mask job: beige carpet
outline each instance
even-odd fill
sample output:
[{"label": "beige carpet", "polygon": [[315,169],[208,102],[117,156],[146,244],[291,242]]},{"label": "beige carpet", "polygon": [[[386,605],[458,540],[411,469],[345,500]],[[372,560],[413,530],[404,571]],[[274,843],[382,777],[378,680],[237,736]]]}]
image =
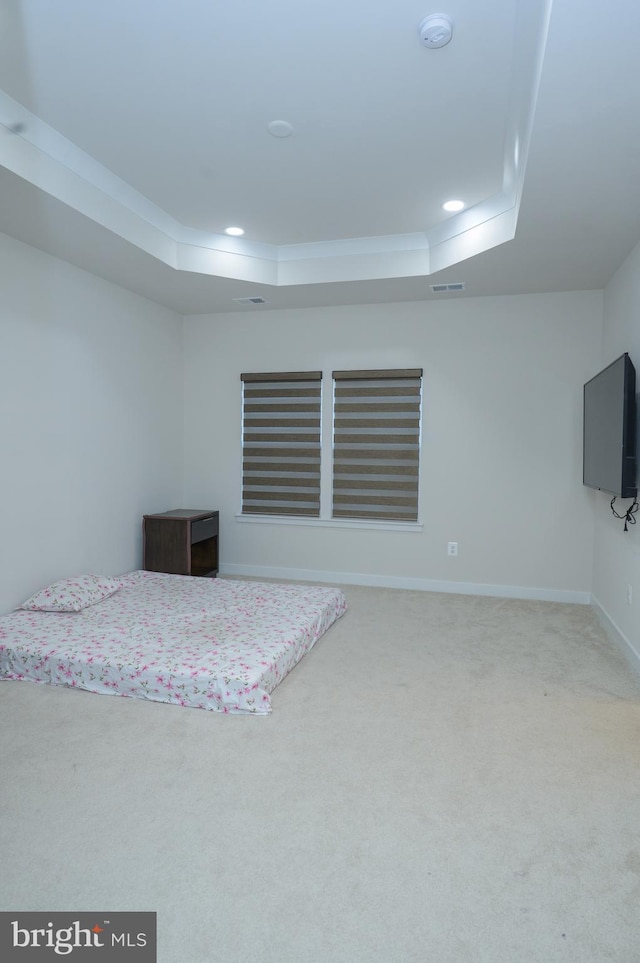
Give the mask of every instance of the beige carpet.
[{"label": "beige carpet", "polygon": [[605,636],[592,609],[580,606],[346,587],[350,609],[275,692],[271,717],[231,716],[15,682],[0,683],[2,786],[0,833],[0,910],[157,910],[159,963],[216,963],[227,959],[263,963],[461,963],[636,963],[640,958],[640,679]]}]

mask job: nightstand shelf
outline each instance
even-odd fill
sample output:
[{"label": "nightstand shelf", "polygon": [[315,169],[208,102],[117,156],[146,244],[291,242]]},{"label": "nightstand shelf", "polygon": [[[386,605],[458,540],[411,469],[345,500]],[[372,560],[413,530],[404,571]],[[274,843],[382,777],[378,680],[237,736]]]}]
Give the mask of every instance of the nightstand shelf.
[{"label": "nightstand shelf", "polygon": [[176,509],[167,512],[143,516],[143,567],[147,571],[203,577],[216,577],[218,569],[219,512],[215,511],[204,511],[189,509]]}]

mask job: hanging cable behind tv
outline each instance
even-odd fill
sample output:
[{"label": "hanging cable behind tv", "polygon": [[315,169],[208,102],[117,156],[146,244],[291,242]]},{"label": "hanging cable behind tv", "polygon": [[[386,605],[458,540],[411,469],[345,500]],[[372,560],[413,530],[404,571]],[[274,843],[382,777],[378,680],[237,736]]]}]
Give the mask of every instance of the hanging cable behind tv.
[{"label": "hanging cable behind tv", "polygon": [[635,516],[639,508],[637,497],[634,496],[633,503],[629,506],[624,514],[618,513],[614,506],[615,501],[618,496],[614,496],[612,499],[610,504],[612,512],[616,518],[625,520],[624,531],[628,531],[628,525],[636,525],[636,518]]}]

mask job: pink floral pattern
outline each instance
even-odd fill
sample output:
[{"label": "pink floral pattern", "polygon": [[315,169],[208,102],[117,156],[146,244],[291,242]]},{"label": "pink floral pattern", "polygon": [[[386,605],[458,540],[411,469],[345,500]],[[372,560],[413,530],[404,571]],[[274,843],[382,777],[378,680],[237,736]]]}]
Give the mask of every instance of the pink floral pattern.
[{"label": "pink floral pattern", "polygon": [[0,679],[27,680],[80,688],[99,693],[116,694],[225,712],[266,714],[271,711],[270,694],[334,621],[347,611],[346,599],[340,589],[310,585],[197,578],[138,571],[119,577],[120,590],[99,603],[74,613],[17,610],[0,619]]}]

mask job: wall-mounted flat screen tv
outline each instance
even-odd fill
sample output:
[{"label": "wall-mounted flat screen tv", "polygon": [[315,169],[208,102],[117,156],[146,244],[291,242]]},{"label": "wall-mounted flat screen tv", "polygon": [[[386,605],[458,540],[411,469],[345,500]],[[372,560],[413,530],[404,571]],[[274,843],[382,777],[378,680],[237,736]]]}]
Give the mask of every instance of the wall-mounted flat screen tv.
[{"label": "wall-mounted flat screen tv", "polygon": [[584,385],[583,453],[583,482],[586,486],[604,491],[623,498],[636,496],[636,380],[635,369],[627,352],[596,375]]}]

